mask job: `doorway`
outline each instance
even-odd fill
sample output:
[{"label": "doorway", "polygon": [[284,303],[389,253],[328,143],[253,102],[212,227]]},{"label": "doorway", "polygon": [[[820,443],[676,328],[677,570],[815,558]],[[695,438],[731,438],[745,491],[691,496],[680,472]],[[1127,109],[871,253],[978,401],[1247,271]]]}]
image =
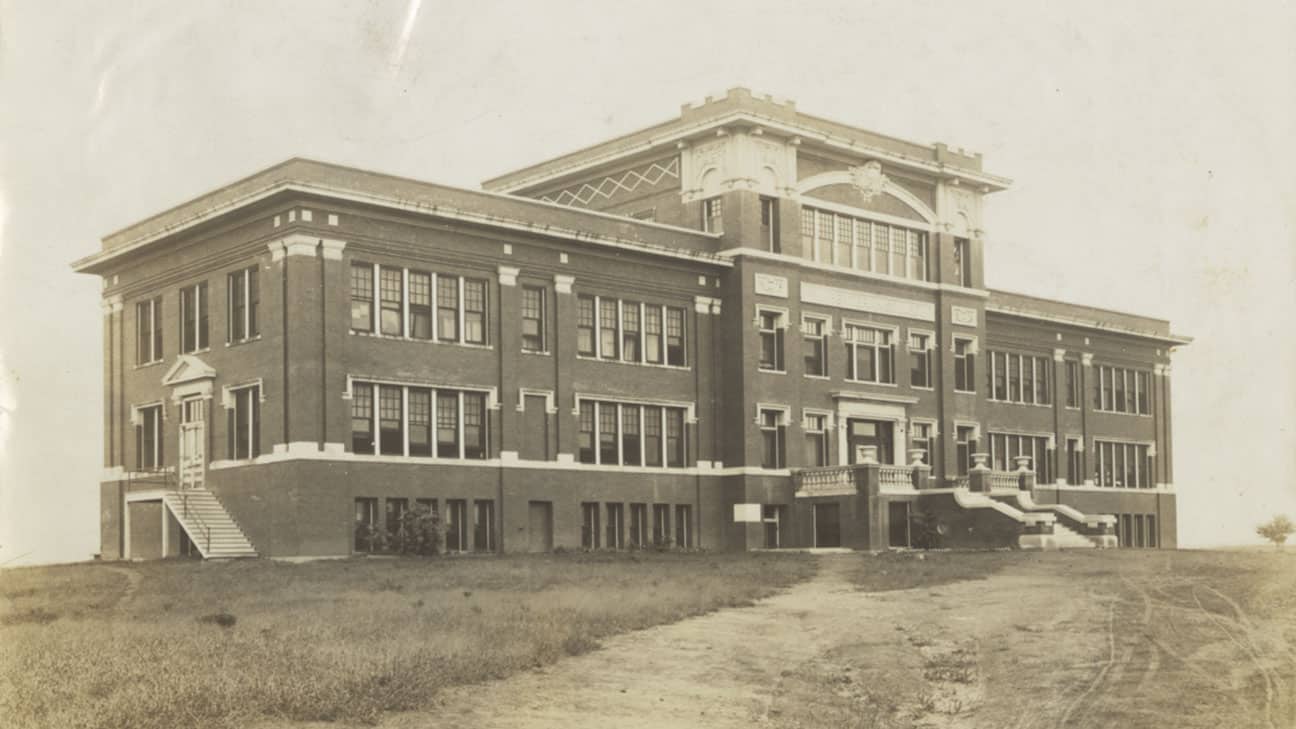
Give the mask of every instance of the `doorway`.
[{"label": "doorway", "polygon": [[180,402],[181,419],[180,428],[179,472],[181,488],[199,488],[203,487],[206,461],[205,456],[206,436],[205,429],[207,400],[202,398],[188,398]]},{"label": "doorway", "polygon": [[879,464],[892,464],[894,460],[894,423],[890,421],[859,419],[852,419],[847,420],[848,459],[850,464],[857,464],[861,458],[861,446],[876,446]]},{"label": "doorway", "polygon": [[894,548],[907,548],[911,546],[910,514],[910,503],[906,501],[893,501],[888,504],[889,547]]},{"label": "doorway", "polygon": [[813,506],[814,547],[841,547],[840,530],[840,516],[839,503],[820,503]]},{"label": "doorway", "polygon": [[528,552],[552,552],[553,542],[552,502],[531,501],[529,505]]}]

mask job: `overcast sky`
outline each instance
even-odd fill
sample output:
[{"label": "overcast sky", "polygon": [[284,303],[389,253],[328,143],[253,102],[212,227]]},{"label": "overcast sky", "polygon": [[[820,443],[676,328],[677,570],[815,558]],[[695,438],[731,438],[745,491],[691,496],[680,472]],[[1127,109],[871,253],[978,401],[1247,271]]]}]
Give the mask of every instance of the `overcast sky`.
[{"label": "overcast sky", "polygon": [[0,564],[83,559],[98,550],[98,479],[103,465],[100,280],[71,273],[68,262],[97,250],[102,235],[296,154],[460,186],[674,116],[681,103],[737,85],[794,99],[803,111],[917,141],[943,141],[984,153],[986,169],[1016,182],[987,202],[987,281],[994,287],[1163,317],[1196,342],[1173,355],[1174,455],[1181,545],[1255,542],[1254,524],[1280,510],[1296,516],[1296,348],[1292,336],[1296,299],[1296,46],[1292,4],[1273,0],[1224,3],[670,2],[266,2],[0,2],[0,407]]}]

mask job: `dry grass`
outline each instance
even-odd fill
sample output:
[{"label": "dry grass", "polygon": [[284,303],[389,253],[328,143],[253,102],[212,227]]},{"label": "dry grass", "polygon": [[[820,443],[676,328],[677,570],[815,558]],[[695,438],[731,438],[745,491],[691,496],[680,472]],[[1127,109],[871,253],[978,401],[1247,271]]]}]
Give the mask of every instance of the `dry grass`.
[{"label": "dry grass", "polygon": [[935,587],[949,583],[984,578],[1008,565],[1022,562],[1023,554],[1004,551],[980,552],[887,552],[861,555],[859,565],[850,576],[860,590],[868,592],[883,592],[924,587]]},{"label": "dry grass", "polygon": [[[386,711],[429,708],[440,687],[498,678],[595,648],[600,638],[752,601],[813,574],[814,559],[799,555],[745,554],[593,554],[436,560],[364,559],[294,565],[262,561],[223,563],[177,562],[14,569],[0,572],[0,724],[25,727],[233,727],[268,718],[308,721],[373,721]],[[140,576],[133,591],[129,571]]]}]

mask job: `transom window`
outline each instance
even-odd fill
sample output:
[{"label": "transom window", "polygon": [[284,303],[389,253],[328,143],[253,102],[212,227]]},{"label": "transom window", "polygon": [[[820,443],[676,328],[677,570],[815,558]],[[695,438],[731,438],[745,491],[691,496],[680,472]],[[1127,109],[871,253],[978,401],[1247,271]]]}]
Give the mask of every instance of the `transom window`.
[{"label": "transom window", "polygon": [[853,381],[891,384],[895,384],[893,331],[846,323],[843,330],[847,354],[846,371],[846,378]]},{"label": "transom window", "polygon": [[[398,267],[356,262],[351,265],[351,329],[356,332],[377,333],[385,336],[468,344],[486,344],[487,284],[485,280],[450,274],[437,274]],[[375,290],[379,296],[375,308]]]},{"label": "transom window", "polygon": [[1097,375],[1097,383],[1095,389],[1095,410],[1109,412],[1146,415],[1150,414],[1150,372],[1106,366],[1098,366],[1094,368]]},{"label": "transom window", "polygon": [[685,313],[683,308],[625,300],[610,297],[581,294],[577,296],[577,353],[581,356],[635,363],[677,366],[686,366],[685,332]]},{"label": "transom window", "polygon": [[928,234],[922,231],[809,207],[802,207],[802,256],[816,262],[914,280],[928,280]]},{"label": "transom window", "polygon": [[480,391],[353,381],[351,396],[352,434],[352,453],[371,455],[413,456],[477,460],[488,458],[487,393]]},{"label": "transom window", "polygon": [[1051,378],[1052,358],[1001,352],[991,352],[988,376],[991,387],[990,399],[1003,402],[1046,405],[1051,404]]},{"label": "transom window", "polygon": [[686,462],[686,445],[684,436],[686,408],[674,406],[581,399],[578,404],[578,460],[586,464],[683,468]]}]

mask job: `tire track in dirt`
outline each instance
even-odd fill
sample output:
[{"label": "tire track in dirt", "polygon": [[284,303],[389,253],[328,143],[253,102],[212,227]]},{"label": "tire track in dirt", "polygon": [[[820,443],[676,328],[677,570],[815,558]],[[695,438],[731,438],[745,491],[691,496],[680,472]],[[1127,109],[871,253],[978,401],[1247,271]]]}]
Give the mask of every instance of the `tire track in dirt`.
[{"label": "tire track in dirt", "polygon": [[1117,658],[1115,640],[1115,614],[1116,598],[1112,597],[1108,603],[1107,629],[1108,657],[1097,674],[1081,694],[1072,701],[1059,719],[1056,725],[1057,729],[1063,729],[1067,724],[1075,710],[1103,683],[1108,674],[1117,663]]},{"label": "tire track in dirt", "polygon": [[1202,602],[1197,592],[1197,585],[1191,586],[1191,593],[1194,600],[1202,612],[1229,640],[1244,653],[1264,679],[1265,695],[1264,714],[1266,722],[1271,729],[1278,729],[1273,720],[1273,707],[1275,690],[1274,679],[1269,670],[1262,662],[1249,638],[1245,644],[1236,637],[1226,626],[1219,615],[1207,609]]}]

